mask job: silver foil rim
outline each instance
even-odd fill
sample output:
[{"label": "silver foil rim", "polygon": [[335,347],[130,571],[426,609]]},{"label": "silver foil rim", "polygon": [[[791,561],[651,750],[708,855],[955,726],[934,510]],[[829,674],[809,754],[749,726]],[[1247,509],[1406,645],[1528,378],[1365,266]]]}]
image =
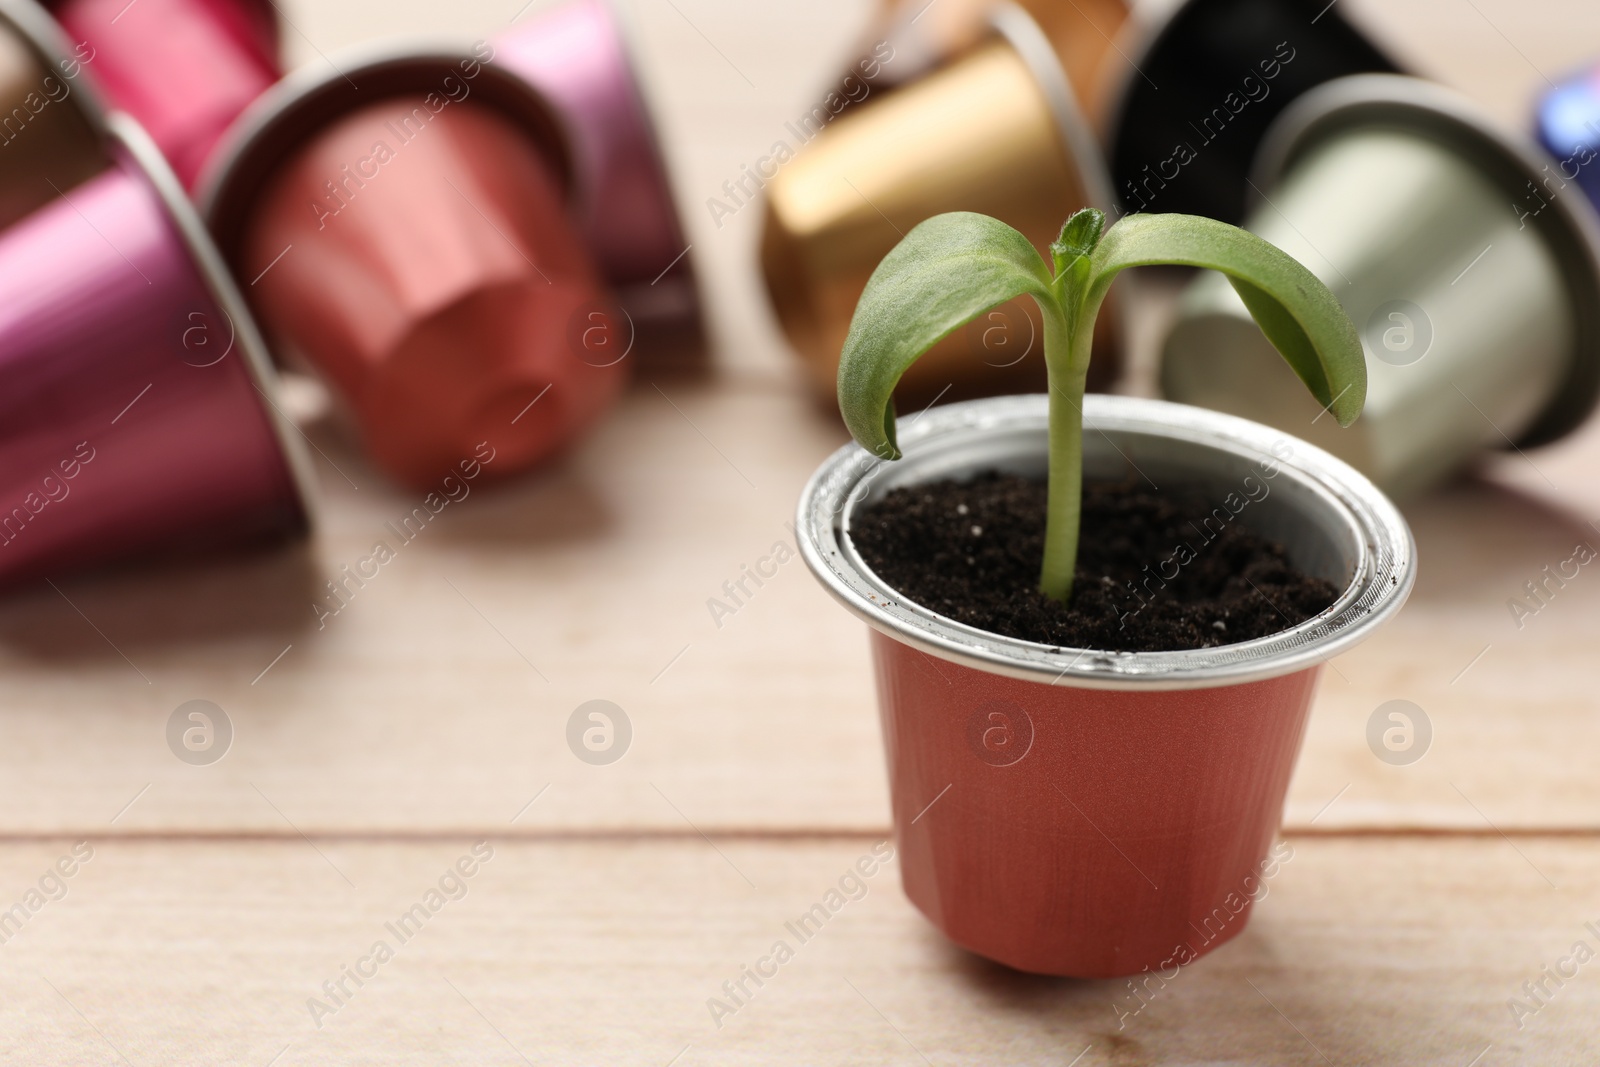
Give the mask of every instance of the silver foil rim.
[{"label": "silver foil rim", "polygon": [[267,354],[268,350],[243,297],[180,182],[155,143],[133,117],[115,111],[108,118],[108,135],[120,146],[156,192],[189,255],[194,270],[223,314],[229,318],[237,353],[266,410],[265,415],[281,451],[298,501],[306,533],[313,532],[317,523],[317,483],[307,449],[300,437],[301,431],[280,407],[278,377]]},{"label": "silver foil rim", "polygon": [[[1218,687],[1266,679],[1314,667],[1357,643],[1401,608],[1415,581],[1416,548],[1410,529],[1394,505],[1366,477],[1325,451],[1293,438],[1293,456],[1276,455],[1272,446],[1287,440],[1283,432],[1234,416],[1164,401],[1106,395],[1084,397],[1084,436],[1119,432],[1171,438],[1196,446],[1194,454],[1254,461],[1270,458],[1316,495],[1354,545],[1353,577],[1336,602],[1318,616],[1266,638],[1205,649],[1132,653],[1053,646],[1000,636],[949,619],[909,601],[862,564],[849,541],[849,522],[866,486],[888,464],[852,443],[838,450],[817,469],[801,494],[797,516],[798,547],[811,570],[834,597],[876,630],[934,656],[980,670],[1029,681],[1099,689],[1173,690]],[[1048,397],[1033,395],[984,399],[931,409],[897,422],[900,447],[908,458],[929,447],[1024,431],[1042,431],[1048,427]]]}]

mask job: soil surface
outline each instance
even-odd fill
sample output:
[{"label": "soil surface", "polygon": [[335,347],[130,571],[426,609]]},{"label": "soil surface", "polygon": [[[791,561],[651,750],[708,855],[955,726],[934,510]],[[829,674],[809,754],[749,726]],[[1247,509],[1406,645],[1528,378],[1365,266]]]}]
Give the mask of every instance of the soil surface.
[{"label": "soil surface", "polygon": [[1337,599],[1340,588],[1292,568],[1281,545],[1255,534],[1247,525],[1252,501],[1241,493],[1213,501],[1198,493],[1157,492],[1144,482],[1085,482],[1078,565],[1070,604],[1063,605],[1038,591],[1046,510],[1046,485],[1013,475],[990,472],[968,481],[944,481],[895,490],[855,515],[850,533],[863,559],[886,582],[910,600],[954,620],[998,634],[1052,645],[1119,651],[1179,650],[1230,644],[1274,634],[1318,614]]}]

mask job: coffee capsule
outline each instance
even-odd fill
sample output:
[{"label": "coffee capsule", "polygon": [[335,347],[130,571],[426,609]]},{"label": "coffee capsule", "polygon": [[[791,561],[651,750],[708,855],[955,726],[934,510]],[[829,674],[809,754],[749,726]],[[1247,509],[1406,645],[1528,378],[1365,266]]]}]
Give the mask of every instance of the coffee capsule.
[{"label": "coffee capsule", "polygon": [[490,475],[503,476],[537,463],[596,421],[624,384],[626,351],[614,336],[616,307],[601,286],[592,258],[567,214],[568,167],[564,141],[544,98],[518,77],[489,64],[487,46],[475,54],[385,53],[336,59],[337,73],[321,65],[282,82],[245,113],[205,182],[205,210],[221,247],[277,345],[313,364],[335,385],[377,462],[401,481],[427,487],[476,455],[494,453]]},{"label": "coffee capsule", "polygon": [[[993,13],[994,34],[969,53],[923,77],[831,119],[832,100],[786,128],[795,145],[785,140],[723,192],[736,210],[766,187],[762,262],[767,288],[784,333],[803,358],[820,395],[832,397],[840,350],[859,296],[877,264],[912,227],[936,213],[964,210],[991,214],[1019,229],[1044,253],[1068,216],[1086,204],[1109,207],[1110,194],[1099,153],[1051,45],[1032,18],[1015,5],[1002,5]],[[1032,391],[1043,389],[1042,325],[1030,300],[1006,303],[938,344],[908,369],[896,394],[904,404],[962,395]],[[1103,385],[1115,371],[1114,315],[1102,316],[1107,332],[1098,335],[1091,387]]]},{"label": "coffee capsule", "polygon": [[[883,0],[867,36],[866,56],[880,41],[891,47],[895,61],[886,65],[876,84],[884,88],[918,77],[977,45],[989,32],[992,18],[1003,0],[942,0],[932,5],[925,0]],[[1102,87],[1108,83],[1107,66],[1119,61],[1113,44],[1129,15],[1125,0],[1076,0],[1070,4],[1054,0],[1017,0],[1017,4],[1034,19],[1052,46],[1086,115],[1098,115]]]},{"label": "coffee capsule", "polygon": [[104,115],[82,72],[95,53],[85,45],[71,45],[47,13],[30,0],[0,0],[0,229],[57,199],[61,193],[111,166]]},{"label": "coffee capsule", "polygon": [[670,356],[692,359],[704,346],[693,265],[650,112],[638,86],[622,12],[606,0],[575,0],[534,16],[494,40],[496,63],[526,79],[546,96],[564,125],[572,148],[578,218],[603,275],[613,288],[631,327],[639,332],[640,359],[662,362]]},{"label": "coffee capsule", "polygon": [[155,146],[130,118],[112,117],[107,144],[114,164],[0,234],[0,375],[0,582],[58,574],[148,553],[182,553],[301,535],[309,527],[311,479],[297,433],[277,408],[274,376],[249,315],[181,187]]},{"label": "coffee capsule", "polygon": [[1392,495],[1424,489],[1487,449],[1543,445],[1572,431],[1586,419],[1600,396],[1600,248],[1593,211],[1578,192],[1545,185],[1550,159],[1525,138],[1499,130],[1461,97],[1436,85],[1397,75],[1364,75],[1333,81],[1298,100],[1270,131],[1252,180],[1262,192],[1247,227],[1304,263],[1332,290],[1360,331],[1369,374],[1365,411],[1345,430],[1323,412],[1252,322],[1237,295],[1217,274],[1204,275],[1185,292],[1162,354],[1161,381],[1165,396],[1272,424],[1323,447],[1354,465]]},{"label": "coffee capsule", "polygon": [[1595,205],[1600,208],[1600,66],[1595,66],[1558,83],[1543,95],[1537,106],[1536,135],[1541,144],[1554,158],[1554,185],[1548,177],[1543,183],[1553,190],[1567,183],[1577,184]]},{"label": "coffee capsule", "polygon": [[1106,89],[1104,128],[1115,193],[1123,210],[1190,213],[1236,223],[1244,217],[1251,163],[1271,121],[1299,95],[1336,77],[1366,72],[1393,72],[1399,68],[1344,16],[1342,8],[1324,0],[1187,0],[1154,25],[1131,24],[1123,51],[1129,62],[1109,66],[1114,84]]},{"label": "coffee capsule", "polygon": [[976,46],[991,33],[989,17],[998,0],[950,0],[930,5],[924,0],[881,0],[864,36],[864,47],[859,50],[861,58],[871,57],[879,42],[886,44],[893,62],[872,77],[879,89],[906,83],[920,77]]},{"label": "coffee capsule", "polygon": [[53,0],[52,11],[67,33],[92,53],[89,76],[115,107],[137,118],[166,155],[185,185],[192,188],[208,156],[231,122],[279,77],[277,19],[269,0]]}]

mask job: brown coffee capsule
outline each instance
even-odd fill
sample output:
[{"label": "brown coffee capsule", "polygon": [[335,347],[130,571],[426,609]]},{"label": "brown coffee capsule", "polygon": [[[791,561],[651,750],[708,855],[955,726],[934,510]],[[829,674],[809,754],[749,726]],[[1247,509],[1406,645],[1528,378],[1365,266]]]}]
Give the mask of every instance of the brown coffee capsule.
[{"label": "brown coffee capsule", "polygon": [[71,46],[50,17],[30,0],[0,1],[0,229],[13,223],[112,165],[107,128],[101,107],[82,76],[85,63],[92,61],[93,50]]}]

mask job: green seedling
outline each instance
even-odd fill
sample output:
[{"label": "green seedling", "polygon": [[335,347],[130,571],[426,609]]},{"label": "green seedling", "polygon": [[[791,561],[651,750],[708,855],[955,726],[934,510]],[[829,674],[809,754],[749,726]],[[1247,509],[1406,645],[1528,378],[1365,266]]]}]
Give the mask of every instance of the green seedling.
[{"label": "green seedling", "polygon": [[1219,270],[1229,279],[1263,332],[1325,409],[1346,427],[1361,413],[1366,391],[1365,359],[1357,331],[1330,290],[1294,258],[1248,231],[1206,218],[1176,214],[1134,214],[1106,228],[1103,212],[1085,208],[1073,214],[1050,249],[1054,270],[1020,232],[993,217],[967,212],[942,213],[919,224],[879,263],[859,300],[841,356],[837,385],[840,409],[854,440],[877,456],[898,460],[892,392],[904,371],[936,342],[991,308],[1026,293],[1036,301],[1043,318],[1043,353],[1049,382],[1049,457],[1048,510],[1040,588],[1062,603],[1070,597],[1077,553],[1082,491],[1082,404],[1096,318],[1113,280],[1126,267],[1178,264]]}]

